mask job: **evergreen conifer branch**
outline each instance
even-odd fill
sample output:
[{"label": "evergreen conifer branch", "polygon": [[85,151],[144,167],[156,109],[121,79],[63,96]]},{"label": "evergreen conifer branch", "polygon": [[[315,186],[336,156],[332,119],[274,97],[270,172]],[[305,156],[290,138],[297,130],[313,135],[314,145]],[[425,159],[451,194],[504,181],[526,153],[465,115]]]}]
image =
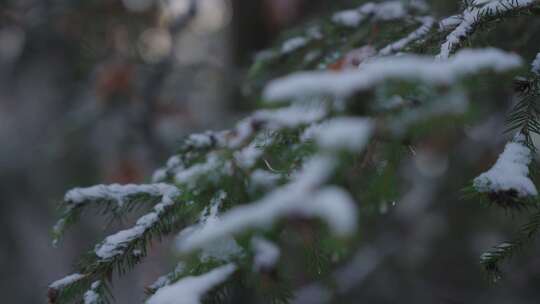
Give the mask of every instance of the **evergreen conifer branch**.
[{"label": "evergreen conifer branch", "polygon": [[446,38],[446,40],[442,45],[438,58],[447,58],[458,49],[462,46],[463,42],[469,38],[475,32],[477,28],[493,21],[525,13],[530,13],[531,9],[540,3],[536,0],[503,0],[499,1],[494,1],[483,4],[476,8],[473,3],[468,4],[461,16],[462,21],[460,23],[454,30],[450,32]]},{"label": "evergreen conifer branch", "polygon": [[534,240],[540,230],[540,213],[537,209],[534,214],[530,216],[528,222],[522,226],[517,235],[513,240],[502,243],[494,247],[489,251],[483,254],[480,259],[480,263],[494,282],[498,281],[502,277],[501,264],[519,253]]},{"label": "evergreen conifer branch", "polygon": [[105,216],[110,216],[112,220],[121,218],[126,216],[129,212],[137,210],[145,206],[152,207],[159,202],[163,195],[162,191],[165,189],[172,189],[173,185],[161,184],[137,185],[120,185],[116,184],[110,185],[99,185],[86,188],[75,188],[66,193],[65,197],[61,205],[64,211],[59,219],[53,229],[53,244],[56,245],[59,241],[67,228],[77,221],[83,212],[92,207]]},{"label": "evergreen conifer branch", "polygon": [[[270,56],[258,59],[247,82],[258,88],[250,93],[257,95],[273,85],[266,80],[306,68],[332,69],[332,72],[304,72],[301,79],[292,77],[279,80],[282,87],[262,96],[269,109],[257,110],[230,130],[189,135],[181,144],[177,152],[153,177],[154,183],[166,183],[175,190],[168,196],[142,191],[128,194],[120,205],[116,199],[87,197],[80,206],[70,207],[68,199],[64,204],[68,208],[61,219],[66,226],[77,220],[83,210],[93,205],[107,214],[120,215],[145,204],[153,207],[153,211],[140,219],[135,226],[108,237],[81,261],[76,279],[64,284],[51,284],[48,300],[52,303],[69,303],[95,298],[94,304],[112,300],[108,290],[114,275],[123,275],[146,257],[151,241],[180,231],[175,247],[182,254],[179,266],[147,288],[150,302],[178,291],[187,292],[184,283],[204,282],[205,278],[220,274],[214,283],[196,287],[207,293],[204,302],[223,303],[233,298],[238,289],[255,299],[264,294],[264,299],[287,304],[292,298],[292,285],[281,275],[279,262],[265,260],[263,267],[257,262],[264,259],[252,244],[263,235],[279,249],[286,244],[283,234],[298,242],[307,269],[302,274],[307,283],[326,279],[347,258],[350,242],[357,242],[357,209],[366,217],[377,217],[388,212],[388,205],[402,195],[396,171],[406,159],[409,137],[415,139],[470,119],[469,95],[483,91],[471,83],[488,83],[494,75],[514,70],[522,63],[517,55],[493,49],[465,50],[449,59],[434,60],[432,56],[387,56],[398,51],[411,50],[425,54],[447,42],[449,56],[483,24],[530,10],[537,1],[504,0],[493,6],[486,5],[476,9],[469,3],[458,24],[440,26],[440,31],[434,31],[435,21],[423,10],[406,6],[400,1],[369,4],[303,29],[300,36],[290,36],[273,49]],[[510,149],[523,151],[521,144],[533,151],[531,133],[539,133],[538,111],[534,96],[536,89],[525,93],[509,117],[509,129],[526,137],[516,139]],[[535,215],[522,230],[518,240],[500,245],[481,258],[485,269],[498,271],[500,262],[523,246],[540,228],[540,215]],[[511,198],[510,202],[533,202],[531,187],[503,193]],[[406,20],[418,20],[423,25],[411,32],[395,26]],[[376,27],[382,38],[365,29],[367,24]],[[228,198],[217,204],[215,198],[223,193]],[[225,239],[225,252],[216,250]],[[519,158],[519,164],[529,166],[528,160]],[[521,171],[519,177],[521,182],[529,177]],[[453,31],[448,38],[442,37],[445,31]],[[283,251],[283,259],[289,258],[289,251]],[[202,294],[189,294],[199,300]],[[366,144],[375,148],[364,151]],[[527,83],[535,83],[534,76]],[[407,213],[404,206],[399,212]]]}]

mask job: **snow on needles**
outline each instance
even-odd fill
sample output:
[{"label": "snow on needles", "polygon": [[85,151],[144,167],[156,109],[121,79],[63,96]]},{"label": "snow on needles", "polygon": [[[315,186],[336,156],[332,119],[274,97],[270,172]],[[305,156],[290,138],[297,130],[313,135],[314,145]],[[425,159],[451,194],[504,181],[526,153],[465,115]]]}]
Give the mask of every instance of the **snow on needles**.
[{"label": "snow on needles", "polygon": [[343,149],[353,151],[361,150],[365,145],[369,139],[374,128],[372,120],[366,118],[344,117],[339,117],[337,118],[333,118],[318,125],[314,125],[307,129],[302,136],[303,140],[310,139],[314,139],[321,148],[329,150],[338,150]]},{"label": "snow on needles", "polygon": [[236,269],[235,264],[228,264],[214,269],[207,273],[197,276],[192,276],[186,277],[172,284],[159,289],[158,289],[156,293],[147,300],[146,304],[197,304],[201,303],[201,297],[207,292],[216,286],[226,281],[229,276],[233,274]]},{"label": "snow on needles", "polygon": [[90,289],[85,292],[83,297],[84,301],[84,304],[99,304],[100,302],[100,297],[97,291],[98,288],[100,287],[101,283],[100,281],[96,281],[94,282],[93,282]]},{"label": "snow on needles", "polygon": [[151,290],[157,290],[163,287],[171,284],[174,277],[178,277],[185,269],[185,265],[183,262],[179,262],[173,271],[165,275],[161,276],[153,283],[147,287]]},{"label": "snow on needles", "polygon": [[308,39],[303,37],[295,37],[285,41],[282,46],[281,51],[282,54],[286,54],[294,51],[304,46],[308,43]]},{"label": "snow on needles", "polygon": [[499,157],[495,164],[491,169],[474,179],[474,186],[478,192],[494,192],[516,190],[519,197],[534,196],[538,194],[536,187],[528,176],[529,171],[528,167],[531,161],[532,157],[530,149],[523,144],[523,135],[518,135],[515,139],[507,144],[503,152]]},{"label": "snow on needles", "polygon": [[81,274],[77,273],[75,273],[65,277],[54,282],[49,285],[49,288],[57,290],[63,289],[64,287],[72,284],[84,278],[85,276]]},{"label": "snow on needles", "polygon": [[462,41],[470,35],[481,20],[480,16],[493,16],[517,9],[525,8],[535,3],[535,0],[495,0],[493,1],[475,1],[476,6],[481,6],[479,7],[471,7],[466,9],[461,16],[462,21],[457,26],[447,37],[445,42],[442,45],[438,58],[447,59],[453,51],[458,48]]},{"label": "snow on needles", "polygon": [[197,234],[179,241],[176,247],[182,252],[187,252],[201,248],[222,237],[234,234],[250,228],[264,228],[269,226],[278,219],[290,216],[319,217],[326,221],[333,232],[339,235],[350,235],[356,230],[356,205],[348,193],[337,187],[323,185],[335,168],[336,162],[334,158],[327,156],[316,156],[306,163],[301,171],[294,175],[290,183],[274,190],[258,201],[236,207],[228,211],[221,216],[221,224],[217,226],[205,226]]},{"label": "snow on needles", "polygon": [[399,51],[406,47],[409,44],[424,37],[432,28],[435,23],[434,18],[427,16],[429,17],[419,17],[418,20],[423,24],[419,28],[411,33],[407,36],[387,46],[380,50],[379,54],[384,55],[388,55],[395,52]]},{"label": "snow on needles", "polygon": [[401,1],[386,1],[388,2],[377,3],[369,2],[355,9],[341,11],[334,14],[332,18],[332,22],[346,26],[353,27],[357,26],[368,17],[371,17],[375,20],[381,20],[385,21],[398,19],[406,16],[407,12],[404,5]]},{"label": "snow on needles", "polygon": [[251,245],[255,253],[254,260],[254,269],[255,271],[272,269],[277,262],[280,256],[280,250],[274,243],[262,238],[256,237],[251,240]]},{"label": "snow on needles", "polygon": [[111,200],[116,202],[121,207],[128,198],[130,196],[134,195],[147,194],[153,196],[161,196],[165,193],[175,192],[176,187],[163,183],[159,183],[155,184],[138,185],[132,184],[122,185],[118,184],[104,185],[97,185],[85,188],[75,188],[67,192],[63,200],[68,204],[79,205],[89,201],[106,200]]},{"label": "snow on needles", "polygon": [[327,115],[327,111],[322,104],[311,104],[307,105],[294,105],[287,107],[270,110],[260,110],[255,112],[252,117],[255,121],[265,121],[268,129],[275,130],[281,128],[293,128],[305,124],[309,124],[322,119]]},{"label": "snow on needles", "polygon": [[485,49],[463,49],[450,59],[442,60],[435,60],[431,57],[411,55],[405,55],[397,57],[385,57],[373,60],[360,66],[358,70],[346,70],[338,73],[329,71],[300,72],[271,81],[264,90],[263,95],[267,101],[281,101],[315,95],[329,95],[339,97],[346,97],[355,92],[368,89],[389,79],[418,80],[433,84],[450,84],[460,77],[477,72],[484,69],[488,69],[499,72],[518,67],[523,63],[518,55],[491,48]]},{"label": "snow on needles", "polygon": [[538,53],[535,58],[533,62],[532,63],[532,67],[531,71],[537,75],[540,75],[540,53]]},{"label": "snow on needles", "polygon": [[448,31],[453,29],[457,27],[462,22],[462,18],[461,15],[454,15],[447,17],[439,21],[439,31]]},{"label": "snow on needles", "polygon": [[109,259],[123,253],[124,248],[128,246],[129,242],[139,238],[149,229],[159,221],[159,217],[165,212],[165,208],[174,204],[174,198],[180,194],[178,188],[171,186],[162,188],[163,192],[161,193],[162,197],[161,202],[155,205],[152,212],[145,215],[138,219],[134,227],[121,231],[109,236],[101,243],[96,246],[95,251],[96,255],[102,259]]},{"label": "snow on needles", "polygon": [[[218,216],[219,209],[223,201],[226,197],[226,193],[224,191],[220,191],[212,200],[209,206],[203,210],[198,224],[193,226],[188,227],[181,231],[178,236],[177,243],[182,243],[183,239],[196,237],[199,232],[208,227],[216,227],[218,230],[221,223],[220,219]],[[224,236],[219,239],[204,246],[201,256],[201,261],[217,260],[220,261],[228,261],[233,258],[242,254],[242,248],[237,243],[233,237],[229,236]]]}]

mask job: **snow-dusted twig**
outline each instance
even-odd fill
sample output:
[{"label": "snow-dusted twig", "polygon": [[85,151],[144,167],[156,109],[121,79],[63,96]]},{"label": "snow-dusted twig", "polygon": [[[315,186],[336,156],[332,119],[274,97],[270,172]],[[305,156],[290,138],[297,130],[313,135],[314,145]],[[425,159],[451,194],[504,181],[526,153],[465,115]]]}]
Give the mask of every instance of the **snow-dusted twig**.
[{"label": "snow-dusted twig", "polygon": [[430,32],[434,25],[435,21],[432,17],[427,16],[423,17],[416,18],[423,24],[419,28],[414,31],[407,36],[387,46],[380,50],[379,55],[388,55],[400,51],[405,48],[409,44],[422,38]]},{"label": "snow-dusted twig", "polygon": [[107,237],[103,242],[96,246],[95,253],[101,260],[109,260],[119,255],[124,253],[124,249],[128,247],[132,243],[142,238],[150,229],[159,224],[160,218],[164,213],[174,205],[176,196],[180,195],[180,191],[175,187],[171,187],[169,188],[165,188],[162,194],[161,202],[154,206],[153,211],[145,215],[138,219],[134,227],[120,231]]},{"label": "snow-dusted twig", "polygon": [[[94,251],[97,260],[90,266],[84,268],[84,274],[77,273],[66,277],[53,283],[49,287],[49,299],[56,298],[60,291],[68,287],[79,283],[84,279],[98,279],[96,280],[108,279],[108,275],[114,266],[118,265],[115,259],[118,256],[124,254],[127,248],[135,249],[135,243],[146,239],[146,234],[153,229],[158,227],[163,218],[171,209],[175,205],[175,201],[181,192],[176,187],[164,184],[156,187],[145,185],[138,190],[144,189],[146,193],[150,192],[161,195],[161,201],[153,207],[153,211],[140,218],[132,228],[120,231],[107,237],[104,241],[97,245]],[[96,190],[104,190],[100,187],[88,190],[92,188],[80,189],[67,196],[75,201],[84,201],[86,197],[95,197],[99,194],[110,194],[108,191],[102,192]],[[101,285],[95,282],[93,283],[85,295],[85,301],[87,295],[89,300],[94,299],[94,294]],[[125,193],[132,193],[133,188],[130,186]],[[91,303],[101,303],[99,302],[88,302]]]},{"label": "snow-dusted twig", "polygon": [[85,276],[85,275],[79,273],[75,273],[65,277],[54,282],[49,285],[49,288],[59,290],[80,280],[86,277]]},{"label": "snow-dusted twig", "polygon": [[55,225],[53,229],[54,236],[53,243],[55,246],[60,239],[67,225],[80,213],[82,209],[93,203],[96,207],[104,209],[109,208],[116,213],[124,209],[130,204],[136,202],[140,199],[144,199],[161,198],[169,193],[173,193],[177,188],[173,185],[162,183],[156,184],[144,184],[138,185],[132,184],[122,185],[118,184],[104,185],[97,185],[85,188],[75,188],[67,192],[64,198],[65,212]]},{"label": "snow-dusted twig", "polygon": [[437,57],[442,59],[447,58],[457,49],[458,49],[462,42],[473,33],[482,20],[487,17],[494,17],[501,16],[507,13],[515,12],[529,8],[538,3],[536,0],[497,0],[489,2],[478,7],[469,7],[462,13],[461,18],[462,20],[456,28],[446,37],[446,41],[442,44],[440,52]]},{"label": "snow-dusted twig", "polygon": [[163,183],[156,184],[143,184],[139,185],[133,184],[122,185],[118,184],[104,185],[97,185],[85,188],[75,188],[67,192],[64,198],[65,203],[69,206],[79,206],[88,203],[93,202],[112,201],[121,207],[124,203],[128,201],[131,196],[143,194],[153,196],[161,196],[174,191],[177,187]]},{"label": "snow-dusted twig", "polygon": [[75,273],[65,276],[65,277],[55,281],[48,286],[48,297],[49,303],[54,304],[58,298],[60,294],[67,288],[73,285],[82,281],[87,278],[87,276],[79,273]]}]

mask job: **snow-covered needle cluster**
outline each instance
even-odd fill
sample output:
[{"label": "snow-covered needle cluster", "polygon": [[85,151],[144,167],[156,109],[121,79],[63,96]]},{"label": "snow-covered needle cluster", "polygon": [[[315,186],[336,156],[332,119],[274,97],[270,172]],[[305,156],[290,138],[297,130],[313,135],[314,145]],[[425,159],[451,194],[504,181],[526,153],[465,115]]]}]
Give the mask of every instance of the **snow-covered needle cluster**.
[{"label": "snow-covered needle cluster", "polygon": [[500,192],[515,191],[518,197],[535,196],[538,194],[536,187],[529,177],[529,168],[532,158],[532,152],[524,143],[524,135],[518,135],[513,141],[507,144],[503,152],[499,157],[495,164],[491,169],[477,177],[474,181],[475,188],[480,192],[495,193]]},{"label": "snow-covered needle cluster", "polygon": [[[49,285],[50,303],[106,303],[112,300],[108,291],[113,273],[123,274],[145,258],[152,240],[175,234],[173,250],[179,260],[176,268],[147,287],[148,304],[233,303],[241,298],[251,303],[288,303],[295,299],[296,291],[308,283],[327,284],[330,299],[344,290],[332,282],[339,265],[350,262],[369,238],[361,237],[363,219],[390,216],[388,206],[411,200],[403,177],[400,168],[415,165],[420,173],[431,178],[443,176],[449,169],[448,156],[431,152],[429,143],[436,142],[443,146],[471,144],[467,140],[450,134],[448,130],[462,129],[488,118],[497,105],[492,99],[501,97],[499,88],[512,88],[512,77],[519,76],[526,60],[531,60],[532,69],[526,76],[532,89],[515,95],[520,98],[509,119],[510,129],[517,132],[491,168],[476,167],[476,173],[488,170],[473,180],[475,196],[497,201],[511,197],[513,202],[535,199],[538,194],[530,168],[536,152],[531,136],[540,130],[534,99],[540,70],[540,55],[531,59],[492,46],[475,49],[474,30],[485,24],[516,18],[539,7],[535,0],[495,0],[466,3],[463,12],[439,20],[424,1],[363,2],[356,8],[335,12],[288,35],[273,48],[258,56],[245,82],[246,97],[265,102],[229,130],[198,133],[185,137],[178,150],[152,177],[152,183],[143,185],[100,185],[69,190],[63,201],[64,211],[54,229],[55,240],[88,209],[95,208],[111,215],[112,219],[128,217],[132,210],[147,210],[132,226],[105,237],[83,260],[77,272]],[[507,246],[488,256],[490,266],[515,246]],[[298,261],[298,252],[310,252],[314,262]],[[305,265],[304,270],[290,270],[283,265]],[[506,89],[506,105],[515,98]],[[418,210],[412,206],[408,216]],[[416,154],[415,144],[423,149]],[[422,189],[422,194],[435,191]],[[464,48],[466,42],[474,47]]]}]

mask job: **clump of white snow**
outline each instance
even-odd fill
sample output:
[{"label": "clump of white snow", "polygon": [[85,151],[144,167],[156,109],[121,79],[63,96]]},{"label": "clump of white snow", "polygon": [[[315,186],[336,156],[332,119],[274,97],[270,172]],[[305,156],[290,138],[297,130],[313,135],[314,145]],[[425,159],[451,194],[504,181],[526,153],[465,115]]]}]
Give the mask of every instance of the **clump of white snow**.
[{"label": "clump of white snow", "polygon": [[216,268],[209,272],[198,276],[191,276],[183,278],[175,283],[158,289],[156,293],[147,300],[147,304],[201,304],[201,297],[207,292],[226,281],[229,276],[233,274],[236,269],[235,264],[228,264],[223,266]]},{"label": "clump of white snow", "polygon": [[101,283],[100,281],[96,281],[94,282],[93,282],[90,289],[85,292],[83,297],[84,303],[85,304],[99,304],[100,297],[98,293],[97,294],[97,289],[100,287]]},{"label": "clump of white snow", "polygon": [[405,17],[407,14],[407,10],[401,1],[386,1],[388,2],[377,3],[369,2],[355,9],[346,10],[338,12],[333,15],[332,20],[335,23],[351,27],[356,27],[364,20],[369,17],[373,18],[374,21],[380,20],[384,21],[393,20]]},{"label": "clump of white snow", "polygon": [[260,169],[256,169],[251,173],[250,178],[252,184],[257,187],[270,188],[274,187],[279,181],[281,179],[281,175],[276,173]]},{"label": "clump of white snow", "polygon": [[365,145],[369,139],[373,130],[373,123],[370,119],[349,117],[337,117],[339,118],[334,118],[314,127],[307,128],[302,137],[304,139],[313,138],[321,148],[332,150],[347,149],[345,150],[356,151],[361,150]]},{"label": "clump of white snow", "polygon": [[288,40],[287,40],[282,44],[281,51],[282,54],[287,54],[292,52],[303,47],[307,44],[309,40],[307,38],[303,37],[295,37]]},{"label": "clump of white snow", "polygon": [[389,2],[384,2],[377,4],[373,4],[369,5],[369,3],[360,8],[360,11],[365,14],[371,14],[375,20],[384,20],[382,21],[394,20],[405,17],[407,13],[406,9],[402,1],[387,1]]},{"label": "clump of white snow", "polygon": [[259,158],[264,152],[259,143],[254,139],[249,145],[242,149],[234,152],[234,158],[238,166],[242,168],[247,169],[253,167]]},{"label": "clump of white snow", "polygon": [[251,240],[251,245],[255,254],[254,259],[254,264],[253,266],[255,271],[258,271],[273,268],[277,262],[280,256],[280,250],[274,243],[262,238],[256,237]]},{"label": "clump of white snow", "polygon": [[355,9],[350,9],[352,10],[346,10],[335,13],[332,18],[332,21],[338,24],[345,25],[343,26],[355,27],[359,25],[365,18],[366,16]]},{"label": "clump of white snow", "polygon": [[537,75],[540,75],[540,54],[539,52],[532,63],[532,67],[531,71]]},{"label": "clump of white snow", "polygon": [[538,194],[536,187],[528,176],[529,170],[529,166],[532,157],[530,149],[523,144],[522,134],[506,145],[504,151],[499,157],[495,164],[491,169],[474,179],[474,186],[478,192],[494,192],[516,190],[518,197],[535,196]]}]

